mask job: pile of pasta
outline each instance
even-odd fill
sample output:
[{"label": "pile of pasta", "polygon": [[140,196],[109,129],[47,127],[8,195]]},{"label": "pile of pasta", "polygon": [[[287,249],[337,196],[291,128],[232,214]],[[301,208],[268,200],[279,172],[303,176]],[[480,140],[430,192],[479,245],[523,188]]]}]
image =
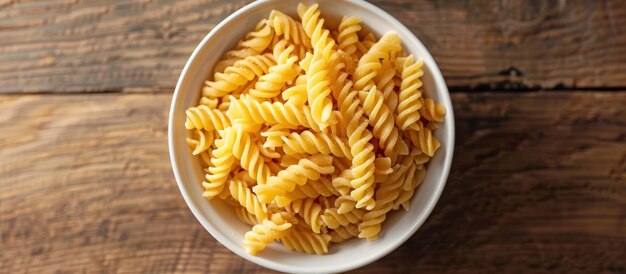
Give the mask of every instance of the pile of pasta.
[{"label": "pile of pasta", "polygon": [[187,109],[186,127],[190,132],[187,142],[205,167],[204,196],[208,199],[220,198],[232,205],[237,216],[253,228],[245,234],[243,244],[248,253],[256,254],[278,239],[287,249],[314,254],[326,254],[331,243],[339,243],[354,237],[372,240],[377,238],[388,212],[402,208],[408,211],[411,198],[424,177],[426,165],[440,145],[432,133],[444,118],[445,108],[424,96],[421,79],[423,61],[403,52],[400,40],[396,33],[388,33],[377,39],[374,34],[363,29],[359,17],[344,16],[337,30],[328,30],[317,4],[310,6],[300,4],[297,9],[300,21],[276,10],[263,20],[215,65],[213,78],[205,83],[198,106]]}]

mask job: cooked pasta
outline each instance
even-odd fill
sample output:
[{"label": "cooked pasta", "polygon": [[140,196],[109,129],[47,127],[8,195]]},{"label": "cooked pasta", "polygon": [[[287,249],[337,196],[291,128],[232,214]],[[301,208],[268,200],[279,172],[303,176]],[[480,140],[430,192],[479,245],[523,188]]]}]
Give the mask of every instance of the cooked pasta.
[{"label": "cooked pasta", "polygon": [[280,241],[288,250],[321,255],[329,253],[330,243],[341,243],[353,238],[376,239],[383,233],[384,222],[392,210],[409,209],[411,201],[425,177],[429,162],[441,145],[434,133],[445,118],[445,108],[427,96],[429,91],[422,81],[424,63],[419,56],[407,55],[397,34],[390,32],[377,38],[357,16],[344,16],[335,29],[327,24],[317,3],[310,6],[300,4],[297,8],[298,18],[274,10],[221,58],[213,68],[214,72],[202,87],[198,104],[187,109],[185,124],[190,155],[196,157],[204,169],[203,196],[212,201],[220,199],[235,210],[235,216],[252,227],[243,237],[243,246],[248,253],[256,255],[273,242]]}]

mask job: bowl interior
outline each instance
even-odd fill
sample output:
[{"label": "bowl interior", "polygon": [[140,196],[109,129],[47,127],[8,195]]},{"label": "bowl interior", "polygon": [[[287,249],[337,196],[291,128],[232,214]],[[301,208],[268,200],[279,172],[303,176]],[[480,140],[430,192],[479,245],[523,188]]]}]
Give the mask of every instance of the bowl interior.
[{"label": "bowl interior", "polygon": [[322,256],[302,254],[290,251],[278,244],[272,244],[257,256],[249,256],[241,246],[243,235],[251,228],[236,217],[232,208],[218,199],[208,201],[202,197],[202,188],[203,172],[198,159],[193,156],[185,141],[187,133],[184,126],[186,109],[197,104],[201,87],[212,71],[213,65],[220,59],[221,55],[252,29],[259,20],[268,16],[273,8],[296,17],[296,1],[263,1],[255,2],[240,10],[221,23],[205,38],[192,55],[179,80],[172,104],[169,127],[170,151],[174,171],[183,196],[196,217],[211,234],[224,245],[240,256],[267,267],[286,272],[330,272],[343,271],[358,267],[378,259],[394,249],[411,236],[425,220],[439,197],[445,183],[452,158],[454,121],[449,95],[441,74],[430,54],[411,32],[390,16],[372,5],[362,1],[319,0],[322,15],[328,22],[327,27],[336,27],[342,16],[353,15],[361,18],[365,27],[379,36],[390,31],[398,33],[407,52],[425,60],[423,81],[425,93],[444,105],[448,111],[445,121],[434,134],[443,144],[431,161],[424,181],[413,198],[410,212],[399,211],[389,214],[378,240],[374,241],[355,239],[331,247],[329,254]]}]

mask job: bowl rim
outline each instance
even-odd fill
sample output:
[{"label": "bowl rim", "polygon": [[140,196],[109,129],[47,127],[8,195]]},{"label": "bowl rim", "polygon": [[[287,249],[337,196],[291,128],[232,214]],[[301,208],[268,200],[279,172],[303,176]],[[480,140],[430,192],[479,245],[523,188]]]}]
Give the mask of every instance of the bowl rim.
[{"label": "bowl rim", "polygon": [[253,256],[245,252],[243,248],[233,245],[214,229],[212,224],[204,218],[200,211],[193,202],[188,189],[185,186],[179,173],[180,168],[175,156],[177,151],[174,141],[174,132],[173,128],[176,105],[181,92],[181,87],[188,74],[190,67],[201,51],[216,33],[235,18],[248,11],[275,0],[259,0],[250,3],[236,11],[224,19],[209,32],[195,48],[186,63],[177,82],[170,107],[168,123],[168,148],[173,172],[180,191],[187,205],[195,217],[212,236],[232,252],[245,259],[254,263],[274,270],[293,273],[330,272],[343,272],[358,268],[378,260],[396,249],[410,238],[423,224],[427,220],[438,201],[445,187],[450,170],[454,153],[455,129],[454,115],[449,92],[447,86],[439,68],[430,53],[413,32],[398,20],[385,11],[371,3],[361,0],[346,0],[373,12],[388,22],[400,31],[407,32],[411,41],[403,41],[405,45],[410,44],[423,49],[427,56],[419,56],[425,59],[430,59],[429,63],[434,64],[429,69],[434,81],[439,97],[439,101],[446,106],[446,129],[448,133],[445,142],[446,146],[441,175],[438,179],[435,191],[431,195],[431,199],[417,219],[403,235],[393,239],[391,244],[373,255],[364,256],[362,260],[349,261],[344,264],[331,266],[321,266],[316,269],[312,269],[280,263],[258,256]]}]

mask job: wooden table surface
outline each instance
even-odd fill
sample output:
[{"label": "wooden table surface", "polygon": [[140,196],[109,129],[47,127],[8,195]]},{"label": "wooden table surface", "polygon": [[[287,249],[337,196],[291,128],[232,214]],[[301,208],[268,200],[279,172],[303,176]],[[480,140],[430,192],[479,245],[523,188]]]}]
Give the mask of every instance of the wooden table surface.
[{"label": "wooden table surface", "polygon": [[[626,1],[440,1],[372,1],[411,28],[434,55],[451,90],[457,124],[456,149],[451,175],[439,203],[423,227],[401,247],[377,262],[353,272],[438,273],[626,273]],[[166,133],[169,102],[180,71],[195,46],[218,22],[248,2],[220,0],[196,1],[143,1],[65,0],[24,1],[0,0],[0,271],[4,273],[172,273],[235,272],[260,273],[273,272],[242,259],[215,241],[194,218],[178,191],[169,162]]]}]

